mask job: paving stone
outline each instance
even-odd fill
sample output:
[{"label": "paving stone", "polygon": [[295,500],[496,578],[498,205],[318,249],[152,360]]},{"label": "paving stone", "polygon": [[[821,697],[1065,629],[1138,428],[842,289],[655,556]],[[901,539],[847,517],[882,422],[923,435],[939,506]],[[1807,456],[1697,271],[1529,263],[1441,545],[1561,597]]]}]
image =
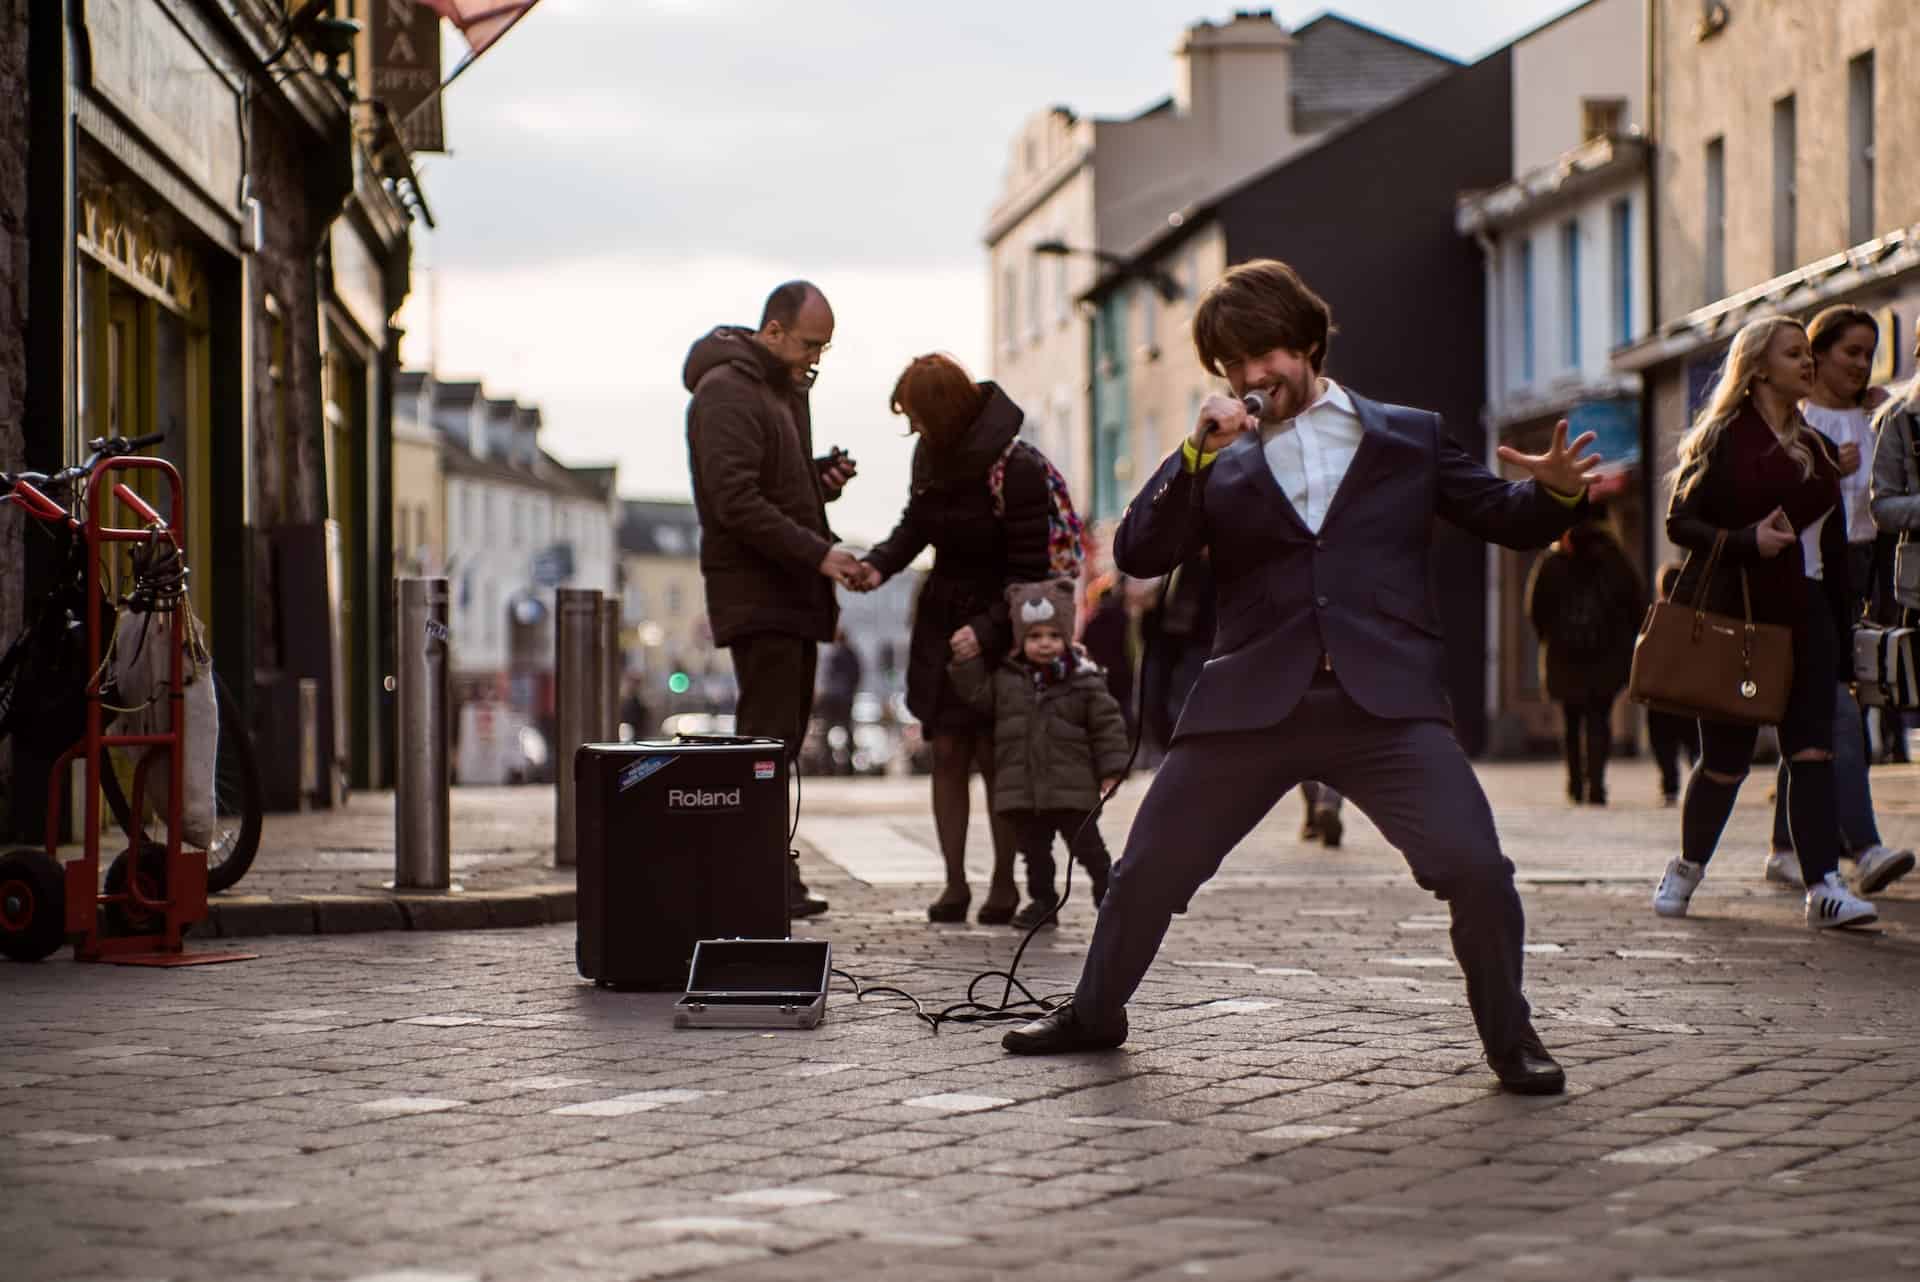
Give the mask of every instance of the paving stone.
[{"label": "paving stone", "polygon": [[[574,973],[572,926],[260,938],[259,961],[170,973],[85,966],[0,967],[0,1147],[11,1282],[210,1277],[336,1282],[385,1276],[626,1282],[651,1275],[735,1279],[1347,1279],[1915,1277],[1920,1263],[1920,1013],[1907,998],[1919,960],[1920,894],[1903,882],[1879,898],[1886,932],[1871,942],[1802,937],[1790,899],[1770,893],[1735,855],[1765,840],[1763,790],[1747,789],[1694,918],[1662,923],[1644,905],[1678,820],[1653,804],[1652,774],[1626,761],[1608,811],[1570,812],[1550,766],[1483,768],[1508,853],[1521,865],[1532,939],[1527,975],[1540,1026],[1574,1081],[1567,1098],[1521,1101],[1492,1089],[1443,933],[1445,914],[1357,813],[1342,852],[1296,845],[1286,806],[1260,827],[1174,929],[1132,1009],[1133,1037],[1120,1054],[1045,1059],[1005,1057],[993,1025],[929,1031],[894,1004],[837,994],[812,1033],[671,1029],[671,995],[602,993]],[[932,850],[923,781],[810,781],[804,871],[835,909],[806,927],[867,983],[898,983],[938,1009],[1013,955],[1015,932],[929,929],[923,886],[860,883],[834,863],[837,824],[881,818]],[[546,923],[573,894],[570,875],[533,876],[551,850],[529,839],[527,851],[459,875],[477,904],[535,887]],[[1038,992],[1071,987],[1089,920],[1069,904],[1065,926],[1021,964]],[[1910,843],[1920,822],[1920,770],[1874,772],[1883,827]],[[551,829],[551,792],[486,798],[502,834]],[[345,813],[300,822],[344,851],[377,846],[359,794]],[[355,890],[287,866],[259,865],[268,900]],[[1303,893],[1333,891],[1364,907],[1334,915],[1300,913]],[[989,859],[983,830],[970,835],[970,860]],[[1032,1245],[1071,1238],[1069,1257]]]}]

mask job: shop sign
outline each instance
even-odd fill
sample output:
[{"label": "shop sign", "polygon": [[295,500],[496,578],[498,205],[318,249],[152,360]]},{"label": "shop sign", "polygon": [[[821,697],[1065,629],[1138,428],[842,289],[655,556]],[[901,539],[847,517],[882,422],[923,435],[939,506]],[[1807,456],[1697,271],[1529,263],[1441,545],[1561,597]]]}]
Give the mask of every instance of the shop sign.
[{"label": "shop sign", "polygon": [[153,149],[179,168],[225,210],[237,208],[242,167],[240,97],[237,89],[157,0],[86,0],[84,21],[90,46],[91,88],[142,133]]},{"label": "shop sign", "polygon": [[1641,460],[1640,404],[1636,397],[1577,403],[1568,413],[1570,439],[1576,439],[1584,433],[1593,432],[1596,438],[1591,449],[1602,457],[1602,471],[1610,473],[1629,471]]},{"label": "shop sign", "polygon": [[440,14],[424,0],[372,0],[369,32],[373,63],[372,96],[386,105],[409,152],[445,151],[441,102],[437,94],[441,81]]}]

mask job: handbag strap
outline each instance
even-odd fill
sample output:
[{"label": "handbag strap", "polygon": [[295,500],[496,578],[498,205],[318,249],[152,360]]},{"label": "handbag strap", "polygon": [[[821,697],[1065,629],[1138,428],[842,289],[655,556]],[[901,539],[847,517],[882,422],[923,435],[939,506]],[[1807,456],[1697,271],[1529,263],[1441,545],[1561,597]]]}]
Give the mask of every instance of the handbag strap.
[{"label": "handbag strap", "polygon": [[1707,587],[1720,559],[1727,537],[1727,532],[1723,530],[1716,533],[1716,537],[1701,575],[1694,585],[1693,598],[1690,604],[1697,616],[1703,616],[1706,608]]}]

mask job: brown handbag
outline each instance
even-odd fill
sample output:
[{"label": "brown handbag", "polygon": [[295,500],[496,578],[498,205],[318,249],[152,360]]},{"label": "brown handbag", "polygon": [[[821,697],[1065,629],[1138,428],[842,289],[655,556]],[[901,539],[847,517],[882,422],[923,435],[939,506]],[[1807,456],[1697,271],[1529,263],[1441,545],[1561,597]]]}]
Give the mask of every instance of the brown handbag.
[{"label": "brown handbag", "polygon": [[1753,623],[1747,571],[1740,569],[1744,619],[1706,611],[1707,588],[1719,561],[1727,535],[1722,531],[1716,538],[1704,570],[1696,584],[1691,604],[1657,602],[1651,606],[1636,641],[1629,680],[1629,698],[1656,711],[1705,720],[1754,725],[1778,724],[1786,711],[1793,670],[1792,632],[1788,626]]}]

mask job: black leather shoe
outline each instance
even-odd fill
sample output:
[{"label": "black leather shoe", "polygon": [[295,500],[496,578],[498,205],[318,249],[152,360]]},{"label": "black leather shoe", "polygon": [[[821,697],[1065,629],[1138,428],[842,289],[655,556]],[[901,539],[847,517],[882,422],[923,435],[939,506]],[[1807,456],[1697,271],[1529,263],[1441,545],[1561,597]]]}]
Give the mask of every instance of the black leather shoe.
[{"label": "black leather shoe", "polygon": [[1018,930],[1031,930],[1043,924],[1050,928],[1057,927],[1057,900],[1046,900],[1030,899],[1012,916],[1010,924]]},{"label": "black leather shoe", "polygon": [[1549,1095],[1564,1093],[1566,1081],[1563,1069],[1551,1056],[1537,1038],[1529,1038],[1503,1056],[1489,1060],[1504,1091],[1524,1095]]},{"label": "black leather shoe", "polygon": [[799,919],[817,916],[829,910],[829,902],[806,892],[796,892],[790,899],[789,913],[791,918]]},{"label": "black leather shoe", "polygon": [[1121,1046],[1128,1037],[1128,1025],[1124,1012],[1108,1024],[1095,1026],[1082,1022],[1078,1017],[1071,1002],[1067,1002],[1040,1018],[1005,1034],[1002,1043],[1004,1048],[1011,1053],[1033,1055],[1109,1050]]},{"label": "black leather shoe", "polygon": [[1315,817],[1321,840],[1326,848],[1335,849],[1340,847],[1344,830],[1343,822],[1338,810],[1328,807],[1320,810]]}]

